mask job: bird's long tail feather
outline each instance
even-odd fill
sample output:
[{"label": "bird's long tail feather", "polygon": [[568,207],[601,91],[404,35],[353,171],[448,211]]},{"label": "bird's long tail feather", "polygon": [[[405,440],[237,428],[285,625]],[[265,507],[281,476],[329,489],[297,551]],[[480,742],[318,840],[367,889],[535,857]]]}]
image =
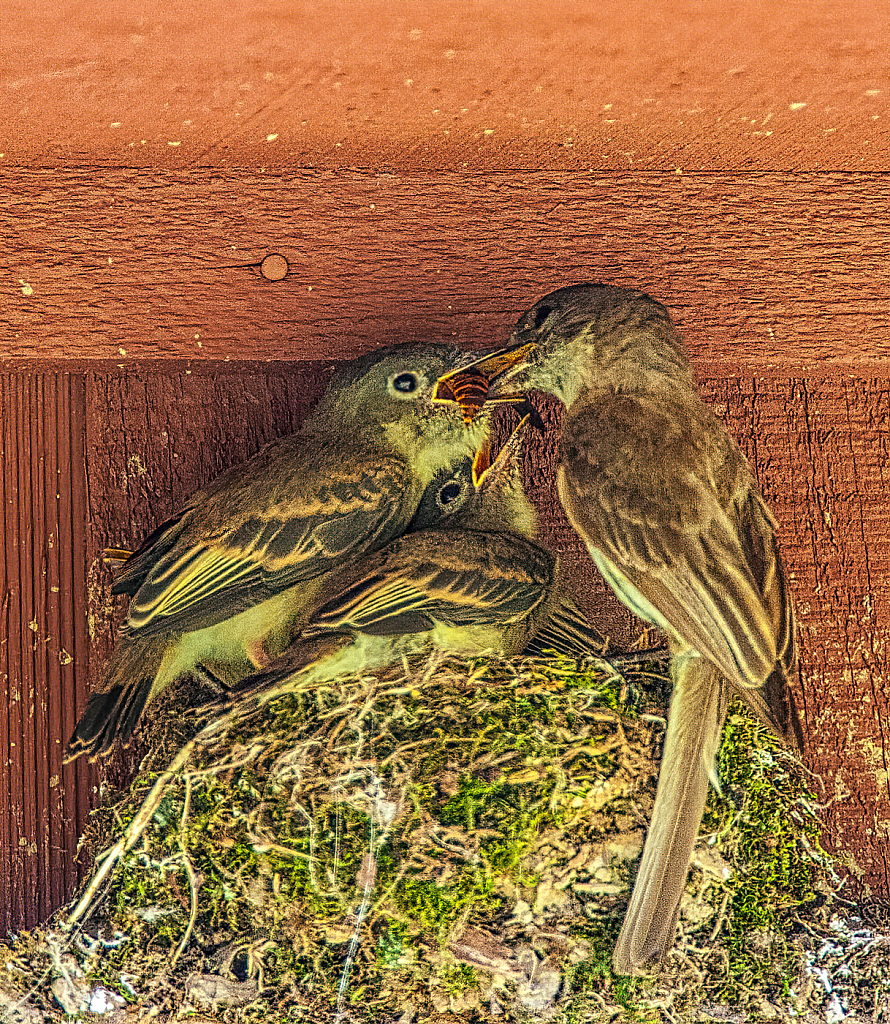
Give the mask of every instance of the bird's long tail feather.
[{"label": "bird's long tail feather", "polygon": [[147,640],[127,640],[119,642],[105,670],[101,690],[90,696],[86,707],[65,749],[64,762],[70,762],[85,754],[93,758],[107,755],[118,738],[125,746],[132,736],[144,709],[168,645],[166,636]]},{"label": "bird's long tail feather", "polygon": [[711,779],[716,781],[715,762],[727,705],[727,686],[711,665],[699,656],[682,654],[674,657],[674,687],[654,809],[636,881],[613,957],[614,970],[622,975],[646,973],[663,958],[672,943],[681,899]]}]

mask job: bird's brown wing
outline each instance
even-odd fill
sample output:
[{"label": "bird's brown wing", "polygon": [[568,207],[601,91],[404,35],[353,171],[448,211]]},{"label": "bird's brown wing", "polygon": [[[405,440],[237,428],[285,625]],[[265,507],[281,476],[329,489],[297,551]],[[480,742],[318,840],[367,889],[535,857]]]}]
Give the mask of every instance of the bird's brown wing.
[{"label": "bird's brown wing", "polygon": [[102,689],[90,695],[88,702],[70,738],[64,753],[65,762],[71,761],[86,753],[92,757],[108,755],[117,739],[128,742],[147,702],[168,643],[166,637],[154,637],[149,640],[123,641],[117,645],[104,669]]},{"label": "bird's brown wing", "polygon": [[[607,581],[632,611],[666,631],[675,640],[707,657],[739,691],[765,687],[777,670],[790,670],[795,662],[793,617],[773,532],[773,522],[760,497],[744,458],[705,407],[690,417],[681,410],[667,410],[663,399],[657,406],[618,395],[611,401],[573,415],[564,444],[558,489],[568,515]],[[784,735],[788,729],[787,713],[778,706],[765,715],[770,725]],[[787,692],[770,694],[768,685],[753,701],[787,705]]]},{"label": "bird's brown wing", "polygon": [[774,520],[757,492],[752,490],[738,507],[739,534],[751,570],[764,601],[764,606],[776,633],[777,661],[773,671],[759,690],[748,690],[741,695],[755,711],[780,737],[802,749],[804,744],[803,730],[789,683],[798,673],[796,627],[793,604],[788,592],[783,563],[776,543]]},{"label": "bird's brown wing", "polygon": [[142,636],[201,628],[221,621],[301,581],[325,572],[344,557],[384,544],[403,529],[413,509],[414,491],[409,465],[392,453],[367,447],[333,449],[330,444],[317,445],[309,436],[296,448],[279,443],[215,482],[212,489],[199,493],[186,511],[158,534],[152,546],[140,550],[118,579],[116,589],[125,592],[139,581],[131,599],[127,628],[129,634]]},{"label": "bird's brown wing", "polygon": [[467,625],[513,623],[532,615],[547,598],[554,581],[554,559],[547,551],[519,535],[458,530],[427,530],[402,537],[383,550],[356,560],[339,592],[329,597],[311,617],[307,633],[340,630],[391,635],[424,631],[439,623],[457,626]]}]

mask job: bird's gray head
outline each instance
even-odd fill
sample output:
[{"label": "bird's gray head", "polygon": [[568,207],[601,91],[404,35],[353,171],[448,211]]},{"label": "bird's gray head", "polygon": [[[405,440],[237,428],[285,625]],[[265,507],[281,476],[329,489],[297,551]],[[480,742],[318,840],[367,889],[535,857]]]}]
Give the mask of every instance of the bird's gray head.
[{"label": "bird's gray head", "polygon": [[406,532],[435,528],[498,532],[509,531],[533,538],[537,529],[537,513],[525,493],[521,476],[521,454],[523,441],[531,420],[526,414],[497,453],[493,453],[487,441],[474,458],[464,458],[451,467],[441,470],[428,486],[421,499],[418,509]]},{"label": "bird's gray head", "polygon": [[407,344],[384,348],[352,360],[337,371],[306,424],[308,430],[360,432],[398,450],[411,460],[420,479],[429,481],[440,468],[476,451],[488,433],[490,415],[484,414],[468,423],[457,401],[432,401],[438,377],[467,363],[472,357],[453,346],[437,344]]},{"label": "bird's gray head", "polygon": [[439,381],[437,395],[460,400],[470,416],[484,403],[515,401],[526,391],[536,389],[551,393],[570,407],[582,392],[592,393],[670,390],[693,383],[692,372],[666,308],[643,292],[598,284],[582,284],[559,289],[540,299],[518,321],[505,348],[495,350],[446,375]]},{"label": "bird's gray head", "polygon": [[519,318],[510,338],[510,346],[535,345],[534,349],[524,368],[519,368],[500,386],[537,388],[554,393],[570,406],[581,390],[647,388],[662,377],[674,381],[691,379],[688,361],[666,307],[641,291],[594,283],[586,283],[559,289],[543,297]]}]

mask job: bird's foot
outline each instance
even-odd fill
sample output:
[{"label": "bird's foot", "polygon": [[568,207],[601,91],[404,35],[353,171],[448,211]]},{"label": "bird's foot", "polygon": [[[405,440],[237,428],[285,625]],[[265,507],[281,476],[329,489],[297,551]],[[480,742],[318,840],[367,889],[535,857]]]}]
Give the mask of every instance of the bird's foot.
[{"label": "bird's foot", "polygon": [[222,696],[229,693],[232,688],[222,678],[205,665],[198,664],[193,667],[192,673],[198,682],[213,692]]}]

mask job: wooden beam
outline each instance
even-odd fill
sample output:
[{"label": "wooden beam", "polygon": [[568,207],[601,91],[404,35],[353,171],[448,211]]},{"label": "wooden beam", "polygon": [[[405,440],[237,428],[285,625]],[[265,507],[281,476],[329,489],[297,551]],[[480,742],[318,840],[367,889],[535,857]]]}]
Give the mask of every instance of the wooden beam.
[{"label": "wooden beam", "polygon": [[3,544],[0,562],[0,867],[0,931],[7,932],[41,920],[67,899],[77,872],[74,855],[79,834],[93,799],[94,773],[86,763],[61,767],[62,748],[87,694],[89,645],[87,630],[85,411],[83,378],[64,372],[50,370],[18,374],[0,373],[0,449]]},{"label": "wooden beam", "polygon": [[[501,343],[520,312],[553,287],[586,279],[642,287],[669,305],[701,370],[716,374],[780,369],[788,373],[882,372],[890,354],[887,241],[890,236],[890,182],[885,175],[698,175],[545,173],[499,176],[437,174],[388,176],[351,172],[276,174],[159,172],[133,169],[95,171],[84,169],[47,171],[6,170],[0,179],[11,217],[10,268],[0,294],[3,359],[112,360],[124,369],[131,360],[167,358],[190,361],[344,358],[384,343],[422,338],[451,339],[471,347]],[[290,269],[282,281],[264,278],[259,264],[270,252],[283,254]]]},{"label": "wooden beam", "polygon": [[889,149],[886,72],[886,8],[878,3],[787,0],[778,12],[773,2],[602,0],[593,7],[568,0],[440,4],[434,0],[326,0],[310,5],[277,0],[206,0],[198,11],[186,0],[120,0],[107,9],[88,0],[44,3],[6,0],[0,52],[0,80],[6,125],[2,159],[17,164],[269,169],[354,168],[404,173],[627,170],[852,171],[887,170]]}]

